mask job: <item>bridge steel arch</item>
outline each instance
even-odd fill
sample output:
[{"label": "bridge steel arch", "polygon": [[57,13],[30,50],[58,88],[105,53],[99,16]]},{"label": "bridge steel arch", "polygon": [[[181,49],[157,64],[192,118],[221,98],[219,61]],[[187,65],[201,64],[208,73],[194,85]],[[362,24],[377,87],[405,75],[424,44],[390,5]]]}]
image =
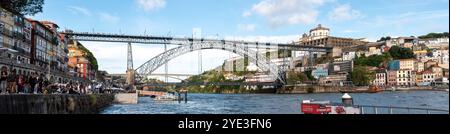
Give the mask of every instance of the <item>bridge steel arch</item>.
[{"label": "bridge steel arch", "polygon": [[151,59],[136,69],[136,80],[139,81],[143,78],[146,77],[165,64],[171,60],[177,57],[194,51],[211,49],[215,49],[222,50],[230,52],[237,54],[241,56],[248,56],[249,62],[256,64],[259,68],[265,72],[269,72],[269,76],[276,80],[280,80],[285,85],[284,77],[281,75],[282,73],[278,66],[270,61],[266,56],[248,48],[248,45],[244,44],[228,44],[224,42],[219,43],[217,42],[195,42],[188,45],[184,45],[171,49],[156,56]]}]

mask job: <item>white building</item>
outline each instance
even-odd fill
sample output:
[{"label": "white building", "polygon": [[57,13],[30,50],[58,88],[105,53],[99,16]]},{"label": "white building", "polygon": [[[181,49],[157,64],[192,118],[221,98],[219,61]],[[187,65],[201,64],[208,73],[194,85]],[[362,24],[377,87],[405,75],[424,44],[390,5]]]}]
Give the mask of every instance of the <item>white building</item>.
[{"label": "white building", "polygon": [[449,54],[445,54],[447,55],[442,56],[442,60],[441,64],[443,64],[447,66],[448,69],[449,63]]},{"label": "white building", "polygon": [[342,55],[342,60],[345,61],[350,61],[356,58],[356,52],[352,51],[353,52],[343,52]]},{"label": "white building", "polygon": [[426,45],[427,47],[432,49],[436,49],[444,47],[448,47],[449,43],[449,38],[435,38],[433,39],[428,39],[420,40],[419,43],[422,44]]},{"label": "white building", "polygon": [[383,71],[378,71],[375,76],[375,80],[373,82],[374,85],[381,86],[386,86],[386,82],[387,78],[386,73]]},{"label": "white building", "polygon": [[423,82],[430,83],[435,82],[436,78],[436,74],[434,74],[431,70],[427,70],[423,72],[422,73],[422,80]]},{"label": "white building", "polygon": [[330,29],[328,28],[323,27],[320,23],[316,28],[310,30],[309,34],[303,34],[301,41],[303,42],[315,40],[325,38],[329,36],[330,34]]},{"label": "white building", "polygon": [[397,86],[411,86],[415,84],[415,82],[414,75],[412,70],[404,69],[402,69],[397,71]]},{"label": "white building", "polygon": [[369,47],[369,50],[366,52],[365,53],[366,56],[379,55],[383,54],[382,53],[382,50],[380,48],[374,47]]}]

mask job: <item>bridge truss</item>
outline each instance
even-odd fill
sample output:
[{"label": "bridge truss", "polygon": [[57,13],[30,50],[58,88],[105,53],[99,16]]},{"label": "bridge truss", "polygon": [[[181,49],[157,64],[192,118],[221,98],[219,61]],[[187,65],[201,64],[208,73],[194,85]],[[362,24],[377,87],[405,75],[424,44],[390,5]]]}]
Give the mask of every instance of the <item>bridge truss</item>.
[{"label": "bridge truss", "polygon": [[268,43],[241,41],[220,40],[214,39],[206,39],[202,38],[198,39],[192,38],[178,38],[174,37],[152,36],[124,35],[97,33],[84,33],[66,32],[65,34],[72,39],[79,41],[113,42],[129,43],[148,44],[180,45],[177,47],[169,50],[151,59],[142,65],[138,67],[135,71],[136,78],[138,81],[153,73],[157,69],[171,60],[181,55],[195,51],[209,49],[218,49],[228,51],[239,55],[248,57],[249,61],[250,62],[255,64],[262,70],[269,73],[272,78],[280,80],[280,82],[285,83],[283,72],[278,66],[273,63],[264,55],[257,52],[259,49],[276,50],[306,51],[311,52],[318,52],[331,53],[333,48],[328,47],[303,46],[292,44]]}]

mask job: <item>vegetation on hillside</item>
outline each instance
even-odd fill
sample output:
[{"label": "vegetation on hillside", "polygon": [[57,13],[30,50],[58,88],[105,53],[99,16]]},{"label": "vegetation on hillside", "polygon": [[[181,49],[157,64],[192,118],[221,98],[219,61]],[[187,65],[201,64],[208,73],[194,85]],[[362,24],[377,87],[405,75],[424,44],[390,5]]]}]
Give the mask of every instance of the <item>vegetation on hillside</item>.
[{"label": "vegetation on hillside", "polygon": [[368,57],[367,57],[364,55],[361,56],[356,58],[354,64],[356,65],[365,66],[380,67],[384,65],[389,61],[392,60],[392,55],[391,57],[390,53],[384,53],[381,55],[372,55]]},{"label": "vegetation on hillside", "polygon": [[419,37],[420,39],[424,39],[437,38],[449,37],[449,33],[448,32],[444,32],[442,33],[430,33],[426,35],[420,36]]},{"label": "vegetation on hillside", "polygon": [[79,49],[80,49],[86,53],[86,56],[89,61],[91,64],[94,70],[98,70],[98,64],[97,60],[94,55],[93,55],[91,51],[90,51],[80,43],[78,43],[78,45]]},{"label": "vegetation on hillside", "polygon": [[350,75],[353,83],[353,84],[357,86],[366,86],[368,85],[374,80],[375,74],[374,72],[367,70],[365,66],[361,66],[357,65],[354,67],[353,73],[352,71]]},{"label": "vegetation on hillside", "polygon": [[[236,81],[226,79],[223,72],[213,70],[211,71],[207,71],[200,75],[193,76],[185,80],[191,83],[204,82],[243,82],[243,80],[234,80]],[[181,87],[177,87],[178,89],[180,88],[184,88],[194,93],[215,93],[234,92],[232,93],[239,92],[243,92],[238,90],[244,90],[239,86],[222,86],[210,85],[208,86],[195,86]]]},{"label": "vegetation on hillside", "polygon": [[397,46],[394,46],[390,48],[389,52],[393,59],[406,59],[415,58],[415,56],[412,49],[408,48],[401,47]]},{"label": "vegetation on hillside", "polygon": [[287,84],[297,84],[299,82],[304,83],[309,81],[313,81],[315,80],[311,73],[313,72],[311,71],[306,71],[302,73],[298,73],[292,70],[291,70],[287,72],[287,76],[286,80]]}]

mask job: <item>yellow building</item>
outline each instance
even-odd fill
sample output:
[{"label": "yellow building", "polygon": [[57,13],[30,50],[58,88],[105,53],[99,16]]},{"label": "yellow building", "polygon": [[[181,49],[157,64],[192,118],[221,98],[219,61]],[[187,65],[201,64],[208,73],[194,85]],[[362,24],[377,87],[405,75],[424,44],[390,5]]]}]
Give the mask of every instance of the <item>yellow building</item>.
[{"label": "yellow building", "polygon": [[418,51],[414,51],[412,52],[416,55],[426,55],[428,53],[427,50],[420,50]]},{"label": "yellow building", "polygon": [[415,59],[404,59],[400,60],[400,69],[403,70],[414,70],[414,64],[415,66],[414,62],[415,64]]}]

